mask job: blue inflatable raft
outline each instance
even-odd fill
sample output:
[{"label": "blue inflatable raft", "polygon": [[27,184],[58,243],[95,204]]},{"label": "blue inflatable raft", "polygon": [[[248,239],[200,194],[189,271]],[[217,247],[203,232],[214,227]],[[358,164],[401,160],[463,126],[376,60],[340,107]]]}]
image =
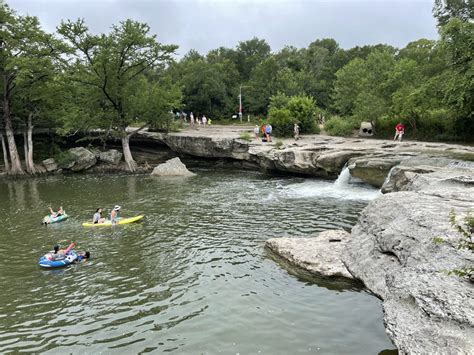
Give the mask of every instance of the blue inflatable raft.
[{"label": "blue inflatable raft", "polygon": [[72,250],[70,250],[63,258],[55,259],[52,258],[54,254],[50,253],[47,254],[41,257],[40,258],[38,262],[39,266],[46,268],[55,268],[64,267],[69,265],[73,263],[77,258],[77,254]]},{"label": "blue inflatable raft", "polygon": [[43,219],[43,224],[49,224],[58,223],[64,221],[68,219],[68,215],[66,214],[64,214],[53,218],[51,218],[51,215],[45,216]]}]

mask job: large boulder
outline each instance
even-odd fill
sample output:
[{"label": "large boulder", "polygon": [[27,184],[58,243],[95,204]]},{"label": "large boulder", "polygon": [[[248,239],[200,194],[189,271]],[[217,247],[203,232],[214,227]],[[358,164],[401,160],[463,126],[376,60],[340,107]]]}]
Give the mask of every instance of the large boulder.
[{"label": "large boulder", "polygon": [[180,160],[178,157],[169,160],[166,162],[155,167],[150,175],[155,176],[191,176],[196,175],[189,171],[186,167]]},{"label": "large boulder", "polygon": [[87,149],[83,147],[77,147],[69,149],[69,153],[71,154],[74,159],[74,165],[70,169],[75,172],[85,170],[91,167],[96,164],[97,160],[96,156],[92,152]]},{"label": "large boulder", "polygon": [[331,230],[320,233],[317,237],[309,238],[273,238],[266,241],[266,246],[273,251],[294,265],[319,276],[332,277],[342,277],[351,279],[353,278],[343,263],[341,257],[348,241],[351,235],[343,230]]},{"label": "large boulder", "polygon": [[369,289],[383,299],[386,330],[401,353],[423,354],[428,353],[452,353],[473,354],[474,348],[474,284],[467,279],[449,272],[474,265],[474,255],[471,251],[458,248],[461,236],[450,223],[449,214],[453,208],[460,220],[473,209],[474,183],[473,169],[442,169],[431,173],[417,174],[403,187],[406,191],[387,194],[371,202],[361,215],[357,224],[353,229],[343,259],[351,274],[362,280]]},{"label": "large boulder", "polygon": [[53,172],[58,170],[58,165],[54,159],[55,158],[48,158],[50,159],[43,160],[42,163],[47,173],[48,172]]},{"label": "large boulder", "polygon": [[118,165],[121,159],[123,154],[117,150],[115,149],[110,149],[110,150],[103,152],[99,152],[99,161],[109,164],[114,165]]}]

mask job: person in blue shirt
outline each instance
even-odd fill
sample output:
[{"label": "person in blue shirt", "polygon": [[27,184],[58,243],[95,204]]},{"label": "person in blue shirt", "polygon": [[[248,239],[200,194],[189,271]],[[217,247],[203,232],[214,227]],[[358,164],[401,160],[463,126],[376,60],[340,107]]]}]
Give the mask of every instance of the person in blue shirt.
[{"label": "person in blue shirt", "polygon": [[265,134],[267,138],[268,143],[269,142],[272,142],[271,137],[272,130],[272,126],[269,124],[267,124],[265,128]]},{"label": "person in blue shirt", "polygon": [[77,257],[75,261],[73,261],[77,263],[85,261],[89,259],[90,259],[90,252],[88,251],[84,251],[86,252],[79,252],[77,253]]}]

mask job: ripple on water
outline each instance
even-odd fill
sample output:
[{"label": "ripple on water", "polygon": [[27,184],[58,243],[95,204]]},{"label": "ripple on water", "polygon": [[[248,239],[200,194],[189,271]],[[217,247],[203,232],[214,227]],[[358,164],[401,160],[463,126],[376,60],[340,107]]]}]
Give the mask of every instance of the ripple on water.
[{"label": "ripple on water", "polygon": [[[361,209],[379,192],[359,185],[335,187],[330,182],[295,178],[269,178],[258,173],[229,171],[217,173],[209,169],[198,170],[198,176],[185,180],[159,179],[141,176],[89,176],[51,177],[21,181],[0,182],[0,199],[7,202],[0,207],[4,222],[0,227],[0,279],[3,291],[0,297],[0,352],[118,352],[135,353],[143,351],[195,353],[309,353],[317,351],[327,353],[374,353],[392,346],[384,333],[379,300],[355,288],[306,278],[281,265],[268,256],[263,247],[266,238],[282,236],[306,237],[327,229],[352,227]],[[93,260],[61,270],[42,270],[37,267],[37,258],[57,243],[67,245],[73,240],[79,249],[92,251]],[[122,205],[124,215],[146,214],[144,223],[111,229],[84,229],[81,225],[97,207],[109,208],[116,204]],[[64,205],[71,218],[67,222],[45,227],[39,223],[48,205]]]}]

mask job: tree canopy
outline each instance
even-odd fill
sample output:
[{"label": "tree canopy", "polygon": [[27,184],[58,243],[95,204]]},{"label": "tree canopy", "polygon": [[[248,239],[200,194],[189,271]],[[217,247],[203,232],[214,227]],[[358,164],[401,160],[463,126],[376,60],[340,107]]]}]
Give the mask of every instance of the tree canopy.
[{"label": "tree canopy", "polygon": [[[276,133],[288,134],[293,124],[298,123],[303,133],[318,131],[317,117],[336,118],[331,125],[346,133],[357,127],[361,121],[372,121],[376,126],[376,134],[382,137],[392,133],[394,123],[401,121],[407,125],[407,135],[416,138],[435,140],[474,140],[474,66],[473,58],[474,38],[473,3],[469,0],[434,0],[433,13],[438,23],[439,36],[437,40],[419,39],[399,48],[384,44],[360,46],[344,49],[332,38],[316,39],[304,48],[286,47],[274,52],[265,39],[255,38],[241,41],[232,48],[219,47],[203,54],[191,49],[182,59],[175,56],[176,45],[160,43],[147,24],[128,19],[115,25],[106,33],[91,33],[83,19],[62,21],[55,33],[44,32],[37,17],[19,15],[4,2],[0,2],[0,70],[2,106],[0,132],[4,163],[8,171],[15,174],[34,173],[32,127],[52,127],[59,135],[92,130],[121,141],[126,163],[130,172],[136,169],[129,144],[130,137],[139,129],[147,126],[167,129],[171,121],[171,112],[193,112],[195,116],[207,115],[217,122],[238,112],[240,93],[244,114],[270,118]],[[24,154],[17,147],[17,142],[23,142]]]}]

